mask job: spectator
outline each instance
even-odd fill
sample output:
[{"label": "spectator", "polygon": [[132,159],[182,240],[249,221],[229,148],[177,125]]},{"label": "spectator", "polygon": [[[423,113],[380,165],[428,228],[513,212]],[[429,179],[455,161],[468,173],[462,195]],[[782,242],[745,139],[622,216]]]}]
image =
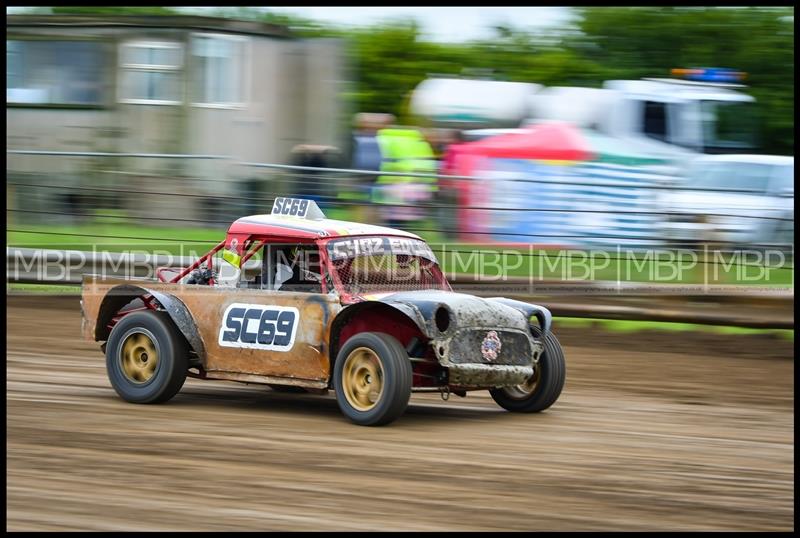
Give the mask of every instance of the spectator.
[{"label": "spectator", "polygon": [[[294,194],[299,197],[312,199],[321,203],[331,192],[336,190],[336,185],[331,185],[330,174],[323,171],[311,170],[298,170],[296,174]],[[339,150],[333,146],[311,145],[297,145],[292,150],[292,164],[296,166],[319,168],[331,168],[339,165]]]},{"label": "spectator", "polygon": [[[421,177],[414,175],[405,176],[394,173],[390,175],[382,175],[378,178],[373,198],[377,203],[386,205],[382,210],[383,220],[388,226],[402,228],[413,222],[422,220],[426,217],[424,205],[431,201],[437,190],[437,182],[435,177]],[[385,172],[405,172],[413,174],[437,174],[437,166],[432,149],[419,131],[414,129],[392,129],[380,129],[377,137],[383,159],[381,170]]]},{"label": "spectator", "polygon": [[355,213],[354,219],[363,222],[375,222],[381,219],[373,207],[376,185],[383,160],[383,156],[377,138],[378,131],[393,124],[396,119],[393,114],[359,113],[354,117],[354,126],[351,165],[352,169],[374,171],[376,174],[357,174],[353,176],[353,186],[352,199],[360,204],[354,207]]}]

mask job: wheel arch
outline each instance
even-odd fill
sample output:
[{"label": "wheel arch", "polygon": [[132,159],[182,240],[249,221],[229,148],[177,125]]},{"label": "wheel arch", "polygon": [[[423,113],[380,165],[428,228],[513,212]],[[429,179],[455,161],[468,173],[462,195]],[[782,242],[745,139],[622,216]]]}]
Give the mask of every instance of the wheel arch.
[{"label": "wheel arch", "polygon": [[99,308],[95,326],[94,337],[96,341],[107,341],[111,331],[108,326],[115,315],[125,306],[134,300],[146,295],[152,295],[168,315],[175,326],[186,339],[190,346],[202,360],[205,356],[205,349],[197,327],[186,305],[173,295],[151,290],[145,287],[128,284],[123,284],[110,289],[103,299]]},{"label": "wheel arch", "polygon": [[427,340],[425,324],[418,312],[408,305],[392,304],[376,301],[367,301],[348,306],[339,313],[332,323],[330,333],[329,357],[331,372],[339,351],[349,337],[362,332],[379,332],[388,334],[395,337],[404,346],[408,345],[410,338],[416,337],[422,340]]},{"label": "wheel arch", "polygon": [[552,324],[552,315],[549,309],[542,306],[502,297],[487,298],[487,300],[505,305],[514,308],[519,311],[528,318],[535,316],[539,324],[539,326],[545,334],[550,332]]}]

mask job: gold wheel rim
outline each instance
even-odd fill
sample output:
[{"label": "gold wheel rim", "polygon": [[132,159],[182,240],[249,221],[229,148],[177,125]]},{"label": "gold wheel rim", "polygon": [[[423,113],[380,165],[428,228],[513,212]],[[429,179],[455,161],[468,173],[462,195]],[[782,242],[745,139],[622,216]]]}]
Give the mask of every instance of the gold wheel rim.
[{"label": "gold wheel rim", "polygon": [[121,360],[123,373],[132,383],[142,384],[148,382],[153,376],[156,370],[159,358],[157,350],[152,338],[148,335],[142,332],[136,332],[129,335],[123,342],[121,350]]},{"label": "gold wheel rim", "polygon": [[360,347],[351,352],[346,359],[343,369],[343,391],[348,402],[351,406],[359,411],[368,411],[375,407],[380,399],[383,387],[383,371],[380,360],[374,351],[365,347]]},{"label": "gold wheel rim", "polygon": [[518,399],[524,399],[530,397],[536,390],[538,386],[540,378],[540,368],[538,364],[534,368],[534,374],[524,383],[508,388],[506,392],[513,398]]}]

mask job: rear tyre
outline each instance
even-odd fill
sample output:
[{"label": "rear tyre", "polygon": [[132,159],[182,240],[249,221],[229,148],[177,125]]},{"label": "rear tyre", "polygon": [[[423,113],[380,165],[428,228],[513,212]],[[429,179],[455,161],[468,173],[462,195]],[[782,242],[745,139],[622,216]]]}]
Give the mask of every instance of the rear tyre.
[{"label": "rear tyre", "polygon": [[112,386],[120,397],[128,402],[145,404],[166,402],[179,392],[187,377],[189,347],[184,337],[179,332],[165,312],[154,311],[132,313],[125,316],[115,325],[109,337],[106,347],[106,362],[108,376]]},{"label": "rear tyre", "polygon": [[[566,368],[564,355],[560,343],[552,332],[548,332],[544,339],[544,350],[534,370],[534,375],[524,384],[511,387],[494,388],[489,391],[495,402],[508,411],[530,413],[543,411],[553,405],[561,394],[565,381]],[[532,330],[535,339],[542,341],[542,330],[533,325]]]},{"label": "rear tyre", "polygon": [[348,339],[339,352],[334,367],[333,383],[338,404],[343,414],[356,424],[367,426],[376,426],[390,423],[403,414],[407,407],[411,395],[412,377],[411,363],[405,350],[398,340],[388,334],[367,332],[358,334]]}]

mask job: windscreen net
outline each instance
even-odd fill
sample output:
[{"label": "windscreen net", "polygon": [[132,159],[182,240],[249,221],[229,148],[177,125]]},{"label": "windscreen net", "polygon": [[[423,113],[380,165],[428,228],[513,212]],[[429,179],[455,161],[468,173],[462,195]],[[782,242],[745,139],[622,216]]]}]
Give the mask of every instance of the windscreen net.
[{"label": "windscreen net", "polygon": [[354,295],[399,291],[440,290],[450,290],[449,286],[430,248],[424,241],[401,238],[373,237],[335,239],[328,243],[328,252],[333,269],[338,279],[341,292]]}]

